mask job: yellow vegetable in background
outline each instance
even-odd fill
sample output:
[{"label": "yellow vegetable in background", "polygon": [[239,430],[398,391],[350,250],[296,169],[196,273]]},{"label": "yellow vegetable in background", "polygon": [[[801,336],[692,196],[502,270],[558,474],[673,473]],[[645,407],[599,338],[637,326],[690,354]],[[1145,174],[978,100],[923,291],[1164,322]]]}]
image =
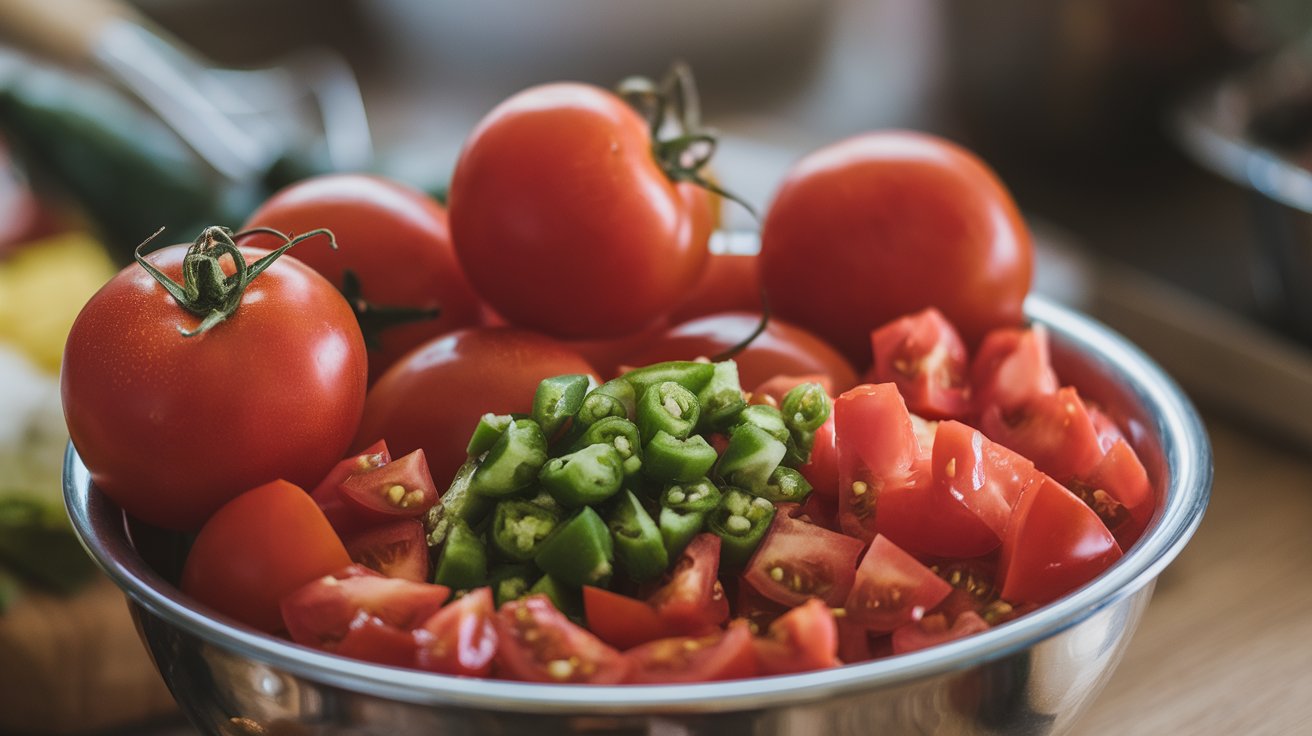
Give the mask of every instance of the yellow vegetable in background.
[{"label": "yellow vegetable in background", "polygon": [[67,233],[29,244],[0,263],[0,342],[9,343],[28,356],[41,368],[52,373],[58,373],[65,342],[73,321],[85,303],[116,271],[104,248],[86,233]]}]

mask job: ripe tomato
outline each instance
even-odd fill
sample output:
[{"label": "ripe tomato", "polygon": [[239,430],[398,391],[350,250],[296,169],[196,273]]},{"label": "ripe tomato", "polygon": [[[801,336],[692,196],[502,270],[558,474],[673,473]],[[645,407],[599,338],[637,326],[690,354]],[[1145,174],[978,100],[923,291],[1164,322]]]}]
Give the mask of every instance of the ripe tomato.
[{"label": "ripe tomato", "polygon": [[[805,330],[778,319],[771,319],[765,331],[734,357],[738,367],[740,384],[749,390],[778,375],[826,374],[834,391],[843,391],[856,383],[856,373],[846,359],[828,344]],[[760,322],[760,313],[730,312],[702,317],[674,327],[648,344],[645,348],[629,357],[627,364],[642,365],[669,360],[689,360],[699,357],[712,357],[736,345],[749,336]]]},{"label": "ripe tomato", "polygon": [[1040,325],[1028,329],[1002,328],[990,332],[978,348],[971,366],[971,391],[976,413],[980,413],[989,407],[997,407],[1005,414],[1020,410],[1024,405],[1041,396],[1056,393],[1060,385],[1050,362],[1047,330]]},{"label": "ripe tomato", "polygon": [[835,399],[833,411],[838,480],[839,525],[845,534],[867,540],[875,536],[875,513],[884,493],[914,486],[921,482],[921,452],[911,418],[894,383],[859,385]]},{"label": "ripe tomato", "polygon": [[[366,357],[361,333],[347,304],[326,280],[295,260],[283,257],[249,283],[234,314],[201,334],[186,338],[178,328],[194,329],[201,320],[183,309],[144,268],[129,265],[100,289],[83,308],[70,332],[62,369],[62,399],[70,434],[96,485],[131,515],[154,525],[176,530],[194,530],[223,503],[256,486],[281,478],[306,488],[318,483],[344,454],[361,415],[366,384]],[[175,245],[150,254],[146,259],[177,282],[187,248]],[[266,254],[261,250],[243,249],[247,264]],[[232,273],[233,261],[223,257],[224,273]]]},{"label": "ripe tomato", "polygon": [[514,679],[533,682],[615,684],[624,681],[630,669],[629,660],[585,629],[571,622],[553,606],[545,595],[534,595],[504,604],[494,620],[500,642],[495,657],[501,673]]},{"label": "ripe tomato", "polygon": [[1081,586],[1102,572],[1122,556],[1121,548],[1096,514],[1068,490],[1049,478],[1045,477],[1021,497],[1003,541],[999,561],[1002,598],[1010,602],[1045,604]]},{"label": "ripe tomato", "polygon": [[339,462],[314,489],[311,495],[339,535],[344,537],[355,533],[367,525],[347,503],[342,494],[341,484],[352,475],[374,469],[391,462],[391,456],[385,442],[379,441],[362,451]]},{"label": "ripe tomato", "polygon": [[1033,255],[1030,236],[1012,199],[992,171],[968,151],[934,136],[905,132],[878,132],[856,136],[813,152],[793,166],[768,209],[762,230],[760,273],[770,304],[778,315],[810,329],[840,349],[859,368],[870,364],[869,333],[897,317],[931,306],[939,308],[958,329],[968,344],[975,344],[992,328],[1022,323],[1022,303],[1030,287]]},{"label": "ripe tomato", "polygon": [[404,579],[416,582],[425,582],[429,581],[430,563],[425,531],[422,520],[414,519],[403,519],[363,531],[345,540],[347,550],[352,560],[387,577]]},{"label": "ripe tomato", "polygon": [[728,600],[718,577],[721,541],[719,537],[709,533],[702,533],[693,538],[674,567],[666,584],[651,595],[648,601],[673,632],[694,635],[703,633],[723,623],[729,616]]},{"label": "ripe tomato", "polygon": [[1097,431],[1082,399],[1074,387],[1062,387],[1057,393],[1039,395],[1016,411],[1005,412],[996,406],[986,408],[980,418],[980,428],[990,439],[1011,449],[1031,460],[1038,469],[1062,482],[1073,478],[1086,477],[1103,456]]},{"label": "ripe tomato", "polygon": [[[1143,533],[1150,521],[1155,507],[1151,484],[1144,466],[1125,440],[1119,438],[1084,479],[1071,482],[1071,486],[1081,485],[1088,491],[1092,506],[1112,532],[1123,549],[1129,547]],[[1110,499],[1099,496],[1105,493]]]},{"label": "ripe tomato", "polygon": [[892,382],[896,384],[910,411],[929,419],[963,419],[970,407],[967,383],[967,360],[966,349],[955,329],[938,310],[930,308],[900,318],[877,329],[871,335],[874,364],[867,376],[868,381],[874,383]]},{"label": "ripe tomato", "polygon": [[759,312],[761,308],[761,291],[757,265],[758,259],[755,254],[719,253],[712,251],[709,255],[702,275],[680,306],[670,316],[671,322],[678,324],[703,316],[733,311]]},{"label": "ripe tomato", "polygon": [[201,528],[186,559],[181,580],[182,591],[206,606],[262,631],[275,632],[284,627],[279,605],[284,596],[315,579],[351,565],[348,553],[313,500],[301,489],[284,481],[274,481],[243,493],[220,508]]},{"label": "ripe tomato", "polygon": [[916,620],[944,600],[952,591],[952,587],[915,559],[881,535],[875,537],[857,569],[856,580],[845,606],[847,617],[854,623],[876,632],[890,632],[902,625]]},{"label": "ripe tomato", "polygon": [[466,458],[467,443],[480,417],[487,412],[500,413],[528,412],[539,381],[543,378],[565,374],[593,374],[592,368],[578,355],[553,339],[514,328],[473,328],[442,336],[409,354],[378,380],[369,393],[356,437],[356,447],[363,447],[382,438],[396,454],[423,449],[435,482],[443,489]]},{"label": "ripe tomato", "polygon": [[755,641],[757,660],[762,674],[785,674],[833,667],[841,664],[837,657],[838,645],[838,633],[836,621],[830,609],[820,599],[811,599],[786,613],[771,624],[766,635]]},{"label": "ripe tomato", "polygon": [[707,682],[745,678],[756,674],[756,660],[751,633],[746,622],[739,621],[732,624],[725,630],[700,637],[676,637],[656,640],[627,651],[625,655],[633,664],[628,682],[639,684]]},{"label": "ripe tomato", "polygon": [[564,82],[530,88],[502,102],[481,121],[467,140],[454,171],[449,194],[452,233],[459,261],[480,294],[509,322],[565,338],[615,337],[640,330],[674,308],[701,275],[714,216],[708,195],[691,184],[674,184],[653,158],[651,133],[645,120],[613,93],[594,86]]},{"label": "ripe tomato", "polygon": [[583,599],[585,617],[589,629],[605,642],[624,650],[670,635],[664,621],[648,603],[600,588],[589,586],[583,586]]},{"label": "ripe tomato", "polygon": [[832,606],[841,606],[852,588],[857,562],[864,548],[862,541],[792,517],[785,513],[776,513],[770,529],[748,564],[744,580],[763,596],[787,606],[798,606],[813,596]]},{"label": "ripe tomato", "polygon": [[990,440],[977,430],[955,421],[945,421],[938,424],[932,451],[932,475],[934,492],[963,506],[987,526],[1001,540],[1014,508],[1025,490],[1038,481],[1040,475],[1028,459]]},{"label": "ripe tomato", "polygon": [[417,646],[412,631],[439,611],[451,592],[444,586],[383,577],[359,565],[351,565],[332,574],[323,576],[295,590],[282,599],[280,608],[289,636],[297,643],[355,658],[397,666],[415,666]]},{"label": "ripe tomato", "polygon": [[838,499],[838,474],[834,427],[834,418],[833,413],[816,431],[811,454],[807,462],[798,469],[813,487],[813,496],[822,497],[832,505]]},{"label": "ripe tomato", "polygon": [[417,664],[420,669],[447,674],[470,676],[487,676],[491,671],[499,640],[496,626],[493,622],[495,611],[491,589],[484,587],[469,592],[436,613],[413,633],[419,646]]},{"label": "ripe tomato", "polygon": [[905,624],[892,632],[891,641],[894,654],[901,654],[926,648],[987,630],[989,626],[979,615],[972,611],[965,611],[957,615],[950,626],[946,615],[942,613],[931,614],[918,621]]},{"label": "ripe tomato", "polygon": [[[279,191],[250,216],[243,228],[268,227],[291,235],[323,227],[332,231],[339,249],[331,250],[326,239],[298,246],[294,255],[342,290],[346,271],[352,272],[358,281],[357,309],[370,309],[360,318],[369,350],[369,374],[372,381],[409,350],[438,335],[481,323],[480,302],[457,263],[449,232],[446,211],[432,198],[403,184],[378,177],[355,174],[330,174],[302,180]],[[388,318],[397,310],[440,310],[436,317],[398,323]],[[271,235],[253,235],[243,242],[268,249],[279,244]]]},{"label": "ripe tomato", "polygon": [[339,493],[348,509],[365,522],[380,523],[403,518],[413,518],[421,516],[436,503],[439,495],[429,470],[424,451],[417,449],[398,459],[380,466],[349,475],[339,486]]}]

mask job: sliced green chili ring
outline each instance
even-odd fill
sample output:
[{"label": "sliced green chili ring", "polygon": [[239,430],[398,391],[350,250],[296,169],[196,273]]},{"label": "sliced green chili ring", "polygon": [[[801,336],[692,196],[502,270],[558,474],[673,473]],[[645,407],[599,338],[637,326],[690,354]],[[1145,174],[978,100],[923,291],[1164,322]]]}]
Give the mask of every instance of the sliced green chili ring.
[{"label": "sliced green chili ring", "polygon": [[749,489],[752,494],[773,502],[803,503],[813,488],[803,475],[795,469],[781,465],[773,472],[763,487]]},{"label": "sliced green chili ring", "polygon": [[593,444],[610,444],[620,453],[626,477],[633,477],[642,468],[642,445],[637,426],[629,420],[619,417],[606,417],[588,427],[581,437],[570,448],[576,451]]},{"label": "sliced green chili ring", "polygon": [[541,573],[533,565],[517,564],[503,564],[493,569],[489,574],[489,585],[492,589],[496,608],[499,608],[506,603],[527,596],[533,584],[541,577]]},{"label": "sliced green chili ring", "polygon": [[799,468],[808,463],[814,446],[815,432],[794,432],[787,445],[787,453],[781,464],[794,468]]},{"label": "sliced green chili ring", "polygon": [[625,477],[624,459],[612,444],[593,444],[564,456],[549,460],[543,467],[539,475],[539,481],[543,488],[564,507],[572,508],[600,503],[611,497],[620,489]]},{"label": "sliced green chili ring", "polygon": [[655,579],[664,573],[670,562],[659,526],[650,516],[638,498],[629,489],[621,492],[609,506],[606,515],[606,521],[612,535],[616,558],[622,568],[633,581],[640,583]]},{"label": "sliced green chili ring", "polygon": [[527,562],[533,559],[541,543],[558,527],[561,517],[557,514],[525,500],[506,499],[499,502],[494,510],[489,537],[492,547],[505,558],[518,562]]},{"label": "sliced green chili ring", "polygon": [[718,458],[716,451],[701,435],[693,435],[684,440],[678,439],[663,431],[658,431],[650,440],[644,449],[644,474],[649,478],[663,482],[692,482],[707,475]]},{"label": "sliced green chili ring", "polygon": [[721,538],[721,570],[738,571],[744,568],[768,531],[775,513],[775,506],[766,499],[753,496],[737,488],[725,488],[720,506],[708,515],[706,522],[707,529]]},{"label": "sliced green chili ring", "polygon": [[741,387],[736,361],[726,360],[714,364],[712,379],[697,395],[701,408],[700,426],[705,429],[714,430],[724,430],[736,422],[740,413],[747,405]]},{"label": "sliced green chili ring", "polygon": [[470,490],[483,496],[498,497],[514,494],[532,484],[548,458],[546,438],[538,424],[530,419],[519,419],[512,422],[490,450],[471,478]]},{"label": "sliced green chili ring", "polygon": [[818,383],[810,382],[797,385],[786,394],[781,405],[780,412],[789,431],[795,435],[799,432],[815,432],[830,416],[832,409],[832,402],[822,386]]},{"label": "sliced green chili ring", "polygon": [[488,575],[487,554],[484,543],[465,521],[460,519],[453,519],[447,536],[437,560],[432,579],[434,583],[446,586],[454,590],[464,590],[479,587],[486,584]]},{"label": "sliced green chili ring", "polygon": [[553,497],[544,489],[538,488],[530,495],[526,495],[524,499],[529,503],[554,513],[558,519],[563,518],[566,514],[565,508]]},{"label": "sliced green chili ring", "polygon": [[491,508],[492,502],[488,499],[470,491],[470,481],[479,464],[471,458],[459,468],[449,488],[426,514],[425,525],[428,532],[428,545],[433,548],[443,545],[453,520],[462,520],[470,525],[476,525],[483,519]]},{"label": "sliced green chili ring", "polygon": [[672,380],[653,385],[639,398],[636,409],[636,424],[641,437],[647,438],[654,437],[658,431],[663,431],[678,439],[686,439],[696,426],[701,412],[695,394]]},{"label": "sliced green chili ring", "polygon": [[467,454],[471,457],[477,458],[492,448],[505,432],[514,419],[509,415],[498,415],[491,413],[486,413],[481,417],[472,434],[467,447]]},{"label": "sliced green chili ring", "polygon": [[589,426],[609,417],[615,417],[632,420],[636,399],[633,385],[621,379],[613,379],[590,391],[584,399],[576,417],[579,424]]},{"label": "sliced green chili ring", "polygon": [[772,474],[787,454],[787,445],[763,429],[751,423],[741,423],[734,428],[718,466],[719,475],[733,485],[755,489],[765,486]]},{"label": "sliced green chili ring", "polygon": [[588,386],[589,377],[579,374],[570,374],[547,378],[539,383],[533,400],[531,417],[539,424],[545,436],[549,438],[554,437],[564,424],[581,409]]},{"label": "sliced green chili ring", "polygon": [[640,400],[644,393],[653,386],[668,382],[675,382],[693,394],[700,392],[712,379],[714,372],[714,364],[698,361],[671,361],[649,365],[631,371],[619,377],[633,386],[636,398]]},{"label": "sliced green chili ring", "polygon": [[787,443],[790,438],[790,433],[782,415],[779,410],[771,406],[760,404],[755,404],[747,407],[740,413],[738,422],[731,430],[731,434],[744,424],[749,424],[765,431],[782,443]]},{"label": "sliced green chili ring", "polygon": [[582,605],[579,593],[552,576],[548,574],[541,576],[538,580],[529,590],[529,595],[545,595],[556,609],[572,619],[580,619],[582,610]]},{"label": "sliced green chili ring", "polygon": [[659,526],[661,534],[669,559],[676,559],[695,536],[702,531],[707,513],[694,511],[688,512],[682,512],[669,507],[662,507],[659,516]]},{"label": "sliced green chili ring", "polygon": [[555,533],[540,545],[535,561],[538,567],[559,581],[575,587],[589,585],[605,587],[613,572],[614,551],[610,531],[597,513],[590,507],[585,507],[559,527]]},{"label": "sliced green chili ring", "polygon": [[682,513],[691,512],[708,512],[713,510],[720,504],[722,497],[721,491],[707,478],[703,477],[690,483],[672,484],[667,486],[661,496],[660,502],[662,507],[669,508]]}]

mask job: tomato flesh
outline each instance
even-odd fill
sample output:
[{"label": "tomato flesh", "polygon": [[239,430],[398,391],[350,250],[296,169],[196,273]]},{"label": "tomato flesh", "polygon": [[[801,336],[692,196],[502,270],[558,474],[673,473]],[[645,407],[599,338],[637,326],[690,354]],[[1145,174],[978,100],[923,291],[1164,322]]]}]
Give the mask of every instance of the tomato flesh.
[{"label": "tomato flesh", "polygon": [[491,588],[480,588],[469,592],[432,615],[415,633],[418,650],[415,665],[423,670],[448,674],[480,677],[490,675],[499,643],[497,630],[494,623],[495,613]]},{"label": "tomato flesh", "polygon": [[674,567],[667,583],[649,597],[648,602],[673,632],[693,635],[703,633],[723,623],[729,616],[728,601],[718,577],[721,540],[715,534],[703,533],[693,538]]},{"label": "tomato flesh", "polygon": [[1020,455],[989,440],[977,430],[955,421],[944,421],[938,425],[932,452],[932,474],[935,492],[945,495],[963,506],[983,522],[1000,541],[1005,531],[1013,509],[1024,490],[1037,481],[1038,474],[1031,462]]},{"label": "tomato flesh", "polygon": [[955,419],[965,417],[970,405],[967,384],[967,362],[966,349],[955,329],[938,310],[931,308],[900,318],[877,329],[871,335],[874,364],[867,378],[874,383],[892,382],[897,385],[910,411],[930,419]]},{"label": "tomato flesh", "polygon": [[1046,329],[1041,326],[1030,328],[1003,328],[991,331],[983,340],[971,364],[971,384],[972,398],[978,412],[987,407],[995,406],[1005,413],[1016,412],[1036,397],[1056,393],[1060,385],[1050,362],[1049,344]]},{"label": "tomato flesh", "polygon": [[745,622],[735,622],[722,631],[699,637],[675,637],[656,640],[627,651],[624,655],[633,663],[628,682],[638,684],[710,682],[750,677],[756,674],[756,657],[749,628]]},{"label": "tomato flesh", "polygon": [[846,599],[855,578],[856,565],[864,548],[862,541],[789,516],[785,513],[776,513],[771,528],[748,564],[744,579],[763,596],[786,606],[798,606],[814,596],[832,606],[841,606]]},{"label": "tomato flesh", "polygon": [[902,625],[917,620],[944,600],[951,593],[952,587],[911,556],[881,535],[875,537],[861,561],[854,585],[845,605],[846,617],[854,623],[876,632],[890,632]]},{"label": "tomato flesh", "polygon": [[755,640],[757,660],[762,674],[786,674],[828,668],[841,664],[838,658],[839,635],[834,615],[820,599],[811,599],[794,608],[771,624],[766,635]]},{"label": "tomato flesh", "polygon": [[504,604],[494,619],[499,641],[496,656],[497,665],[507,674],[516,679],[533,682],[615,684],[624,681],[629,673],[630,661],[593,634],[571,622],[553,606],[545,595],[535,595]]},{"label": "tomato flesh", "polygon": [[668,636],[668,628],[664,621],[648,603],[593,586],[583,586],[584,610],[588,628],[601,639],[611,645],[624,650]]},{"label": "tomato flesh", "polygon": [[920,482],[919,447],[908,411],[894,383],[860,385],[842,394],[835,400],[833,410],[838,479],[839,519],[843,533],[869,541],[875,536],[876,505],[881,494],[887,491],[908,488]]},{"label": "tomato flesh", "polygon": [[1066,480],[1087,475],[1102,457],[1098,434],[1079,394],[1073,387],[1063,387],[1055,393],[1038,396],[1017,411],[1008,413],[996,406],[986,409],[981,418],[980,428],[990,439],[1015,451],[1032,461],[1035,467],[1054,478]]},{"label": "tomato flesh", "polygon": [[369,471],[391,462],[391,456],[385,441],[380,440],[362,451],[339,462],[315,488],[310,494],[337,532],[342,535],[348,535],[362,528],[364,523],[342,497],[341,484],[354,474]]},{"label": "tomato flesh", "polygon": [[403,519],[398,521],[362,531],[346,540],[346,548],[352,560],[387,577],[404,579],[416,582],[425,582],[429,580],[430,565],[425,528],[419,519]]},{"label": "tomato flesh", "polygon": [[439,496],[422,449],[418,449],[400,458],[375,468],[351,475],[340,485],[341,495],[350,507],[366,520],[379,521],[419,517],[436,503]]}]

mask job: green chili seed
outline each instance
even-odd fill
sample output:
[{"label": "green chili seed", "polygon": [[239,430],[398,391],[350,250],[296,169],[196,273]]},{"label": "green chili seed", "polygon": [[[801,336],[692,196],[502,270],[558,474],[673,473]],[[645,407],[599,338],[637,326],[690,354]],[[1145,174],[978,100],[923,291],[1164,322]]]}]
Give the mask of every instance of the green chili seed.
[{"label": "green chili seed", "polygon": [[750,489],[753,494],[772,502],[803,503],[812,490],[811,484],[797,470],[780,465],[770,476],[766,484],[760,488]]},{"label": "green chili seed", "polygon": [[719,474],[731,484],[754,489],[763,487],[788,452],[786,445],[765,430],[751,423],[741,423],[732,430],[729,442],[720,460],[718,467]]},{"label": "green chili seed", "polygon": [[496,607],[500,608],[505,603],[522,598],[528,595],[532,585],[542,575],[533,565],[517,564],[504,564],[496,567],[489,573],[489,585],[492,589]]},{"label": "green chili seed", "polygon": [[589,426],[609,417],[615,417],[623,419],[632,419],[636,400],[633,386],[629,382],[619,379],[613,379],[592,390],[584,399],[576,417],[579,423],[584,426]]},{"label": "green chili seed", "polygon": [[539,474],[539,482],[561,505],[570,508],[599,503],[613,496],[620,488],[625,476],[623,464],[624,459],[612,444],[593,444],[564,456],[549,460],[542,468]]},{"label": "green chili seed", "polygon": [[706,517],[706,528],[721,538],[721,570],[738,571],[744,567],[763,539],[775,515],[775,506],[765,499],[754,497],[737,488],[725,488],[720,505]]},{"label": "green chili seed", "polygon": [[661,499],[661,505],[681,512],[709,512],[718,506],[722,497],[720,490],[707,478],[703,477],[690,483],[678,484],[672,484],[666,487]]},{"label": "green chili seed", "polygon": [[616,559],[631,579],[640,583],[655,579],[665,572],[669,559],[659,526],[652,519],[640,501],[631,491],[626,490],[618,494],[607,510],[606,521],[612,535]]},{"label": "green chili seed", "polygon": [[533,559],[540,545],[559,525],[560,517],[555,513],[528,501],[518,500],[504,500],[498,503],[494,512],[489,536],[492,547],[507,559],[519,562],[526,562]]},{"label": "green chili seed", "polygon": [[702,390],[713,379],[714,367],[711,363],[695,361],[670,361],[649,365],[629,372],[620,377],[633,387],[635,396],[639,401],[647,390],[653,386],[667,382],[675,382],[694,395]]},{"label": "green chili seed", "polygon": [[538,567],[561,582],[577,587],[584,585],[605,586],[613,572],[614,551],[610,531],[595,510],[590,507],[585,507],[557,528],[556,532],[540,545],[535,561]]},{"label": "green chili seed", "polygon": [[701,435],[693,435],[684,440],[678,439],[663,431],[657,431],[644,448],[644,472],[647,477],[664,482],[692,482],[707,475],[717,460],[717,453]]},{"label": "green chili seed", "polygon": [[460,519],[453,519],[434,569],[433,582],[457,590],[473,589],[487,583],[487,555],[484,543],[465,521]]},{"label": "green chili seed", "polygon": [[736,422],[741,412],[747,405],[741,386],[736,362],[731,359],[714,364],[712,379],[697,395],[701,408],[700,426],[706,430],[717,431],[724,430]]},{"label": "green chili seed", "polygon": [[531,485],[548,458],[546,438],[538,424],[530,419],[518,419],[511,423],[474,472],[470,482],[470,491],[485,496],[498,497],[513,494]]},{"label": "green chili seed", "polygon": [[700,413],[700,407],[694,394],[674,381],[667,381],[652,386],[640,396],[636,409],[637,425],[640,436],[646,438],[654,437],[658,431],[663,431],[678,439],[686,439],[696,426]]},{"label": "green chili seed", "polygon": [[544,379],[537,387],[532,406],[532,417],[540,426],[545,436],[549,438],[554,437],[561,427],[581,409],[588,386],[589,377],[578,374],[569,374]]}]

